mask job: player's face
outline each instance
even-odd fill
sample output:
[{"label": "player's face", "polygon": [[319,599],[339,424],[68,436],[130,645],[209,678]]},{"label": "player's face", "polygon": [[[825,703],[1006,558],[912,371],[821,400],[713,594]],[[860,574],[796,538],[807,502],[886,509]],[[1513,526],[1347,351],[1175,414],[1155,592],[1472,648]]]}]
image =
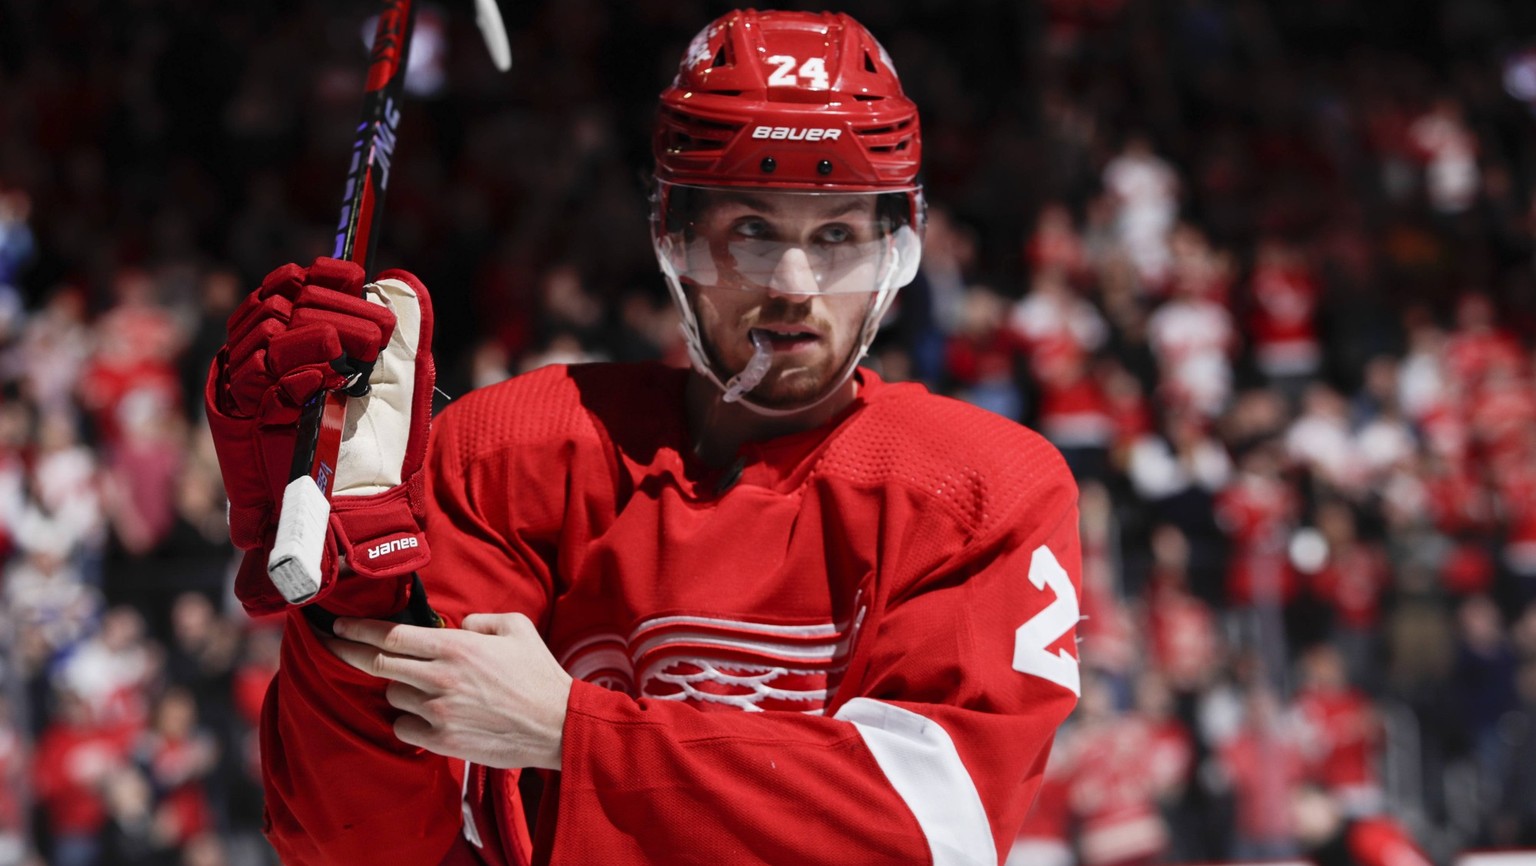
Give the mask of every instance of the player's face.
[{"label": "player's face", "polygon": [[771,352],[771,371],[749,395],[758,404],[783,409],[814,401],[833,385],[855,346],[873,297],[882,239],[875,217],[875,197],[866,195],[715,192],[693,225],[702,250],[712,250],[714,284],[690,286],[706,349],[719,367],[734,376],[747,366],[759,341]]}]

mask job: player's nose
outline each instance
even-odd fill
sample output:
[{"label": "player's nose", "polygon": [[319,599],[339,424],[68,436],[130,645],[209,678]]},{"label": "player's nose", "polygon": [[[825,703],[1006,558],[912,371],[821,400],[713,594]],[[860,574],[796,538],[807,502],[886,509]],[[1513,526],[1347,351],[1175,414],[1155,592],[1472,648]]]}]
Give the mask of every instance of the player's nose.
[{"label": "player's nose", "polygon": [[819,293],[819,287],[810,258],[805,249],[799,246],[791,246],[783,254],[778,261],[768,286],[771,295],[813,295]]}]

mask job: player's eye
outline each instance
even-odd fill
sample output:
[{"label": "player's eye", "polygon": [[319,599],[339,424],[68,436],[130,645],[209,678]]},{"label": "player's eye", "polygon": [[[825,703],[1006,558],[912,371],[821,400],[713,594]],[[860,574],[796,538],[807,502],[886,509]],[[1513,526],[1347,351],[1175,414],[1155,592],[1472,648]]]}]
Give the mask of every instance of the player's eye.
[{"label": "player's eye", "polygon": [[765,239],[771,237],[771,229],[767,221],[756,217],[747,217],[735,221],[731,227],[731,232],[737,237],[756,240]]},{"label": "player's eye", "polygon": [[854,233],[848,226],[841,224],[830,224],[819,229],[816,235],[816,241],[821,244],[830,245],[838,245],[854,241]]}]

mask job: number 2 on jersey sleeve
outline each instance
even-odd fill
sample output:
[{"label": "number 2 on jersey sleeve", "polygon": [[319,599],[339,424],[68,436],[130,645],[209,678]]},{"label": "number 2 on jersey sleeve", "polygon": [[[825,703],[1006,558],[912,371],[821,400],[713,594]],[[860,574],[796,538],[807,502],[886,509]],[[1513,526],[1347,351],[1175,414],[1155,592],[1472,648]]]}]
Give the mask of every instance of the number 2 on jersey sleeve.
[{"label": "number 2 on jersey sleeve", "polygon": [[1054,598],[1046,608],[1033,616],[1016,630],[1012,667],[1019,672],[1040,677],[1056,683],[1080,696],[1080,679],[1078,661],[1064,648],[1052,653],[1047,649],[1069,632],[1079,620],[1080,614],[1076,593],[1069,575],[1049,549],[1043,545],[1033,552],[1028,579],[1039,589],[1052,591]]}]

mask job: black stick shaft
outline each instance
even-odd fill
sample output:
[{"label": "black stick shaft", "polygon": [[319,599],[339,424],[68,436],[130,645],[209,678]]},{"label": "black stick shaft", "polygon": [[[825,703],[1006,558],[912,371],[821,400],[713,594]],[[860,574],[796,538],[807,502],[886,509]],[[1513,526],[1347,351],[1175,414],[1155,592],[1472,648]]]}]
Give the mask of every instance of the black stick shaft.
[{"label": "black stick shaft", "polygon": [[397,136],[409,49],[414,26],[415,8],[413,0],[386,0],[376,27],[361,120],[354,142],[333,257],[355,261],[370,273],[377,237],[373,230],[388,184]]},{"label": "black stick shaft", "polygon": [[[361,119],[354,140],[332,257],[356,262],[371,276],[377,241],[376,227],[389,181],[395,147],[415,13],[414,0],[385,0],[376,25]],[[328,415],[338,427],[345,408],[345,395],[321,394],[312,399],[302,413],[289,480],[309,474],[323,492],[329,497],[339,443],[320,435]]]}]

